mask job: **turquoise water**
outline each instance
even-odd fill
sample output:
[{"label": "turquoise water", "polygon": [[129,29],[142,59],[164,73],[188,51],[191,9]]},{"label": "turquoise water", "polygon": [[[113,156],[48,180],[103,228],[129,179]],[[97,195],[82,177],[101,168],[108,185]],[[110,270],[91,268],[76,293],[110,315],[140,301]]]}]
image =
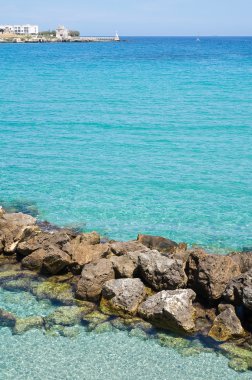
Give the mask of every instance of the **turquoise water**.
[{"label": "turquoise water", "polygon": [[[134,239],[138,232],[162,235],[176,240],[200,244],[220,251],[252,246],[251,232],[252,222],[251,172],[252,82],[252,38],[202,38],[200,43],[193,38],[131,38],[120,44],[82,44],[0,45],[0,204],[38,207],[40,218],[61,225],[78,225],[90,230],[96,230],[115,239]],[[123,379],[127,380],[140,379],[251,379],[251,372],[240,375],[229,369],[225,356],[207,353],[185,358],[172,349],[162,348],[152,340],[144,341],[131,337],[125,332],[112,332],[100,335],[88,332],[83,328],[79,336],[73,339],[51,337],[35,330],[20,336],[12,336],[8,329],[2,328],[0,332],[0,378],[21,380],[56,379]],[[0,291],[0,306],[21,316],[37,314],[46,315],[52,305],[38,303],[34,297],[23,293]]]},{"label": "turquoise water", "polygon": [[27,201],[37,205],[41,217],[62,225],[74,224],[83,225],[89,230],[95,229],[115,239],[134,239],[138,232],[163,235],[176,240],[228,249],[251,246],[252,206],[251,194],[252,60],[252,38],[202,38],[200,43],[193,38],[130,38],[127,42],[106,44],[86,44],[0,45],[0,83],[1,89],[0,112],[0,172],[1,176],[0,197],[1,202]]},{"label": "turquoise water", "polygon": [[143,380],[201,380],[205,379],[214,380],[218,379],[229,380],[251,380],[251,373],[238,374],[227,367],[227,360],[222,355],[210,354],[202,354],[198,356],[182,357],[173,350],[161,347],[152,340],[144,341],[134,337],[130,337],[126,332],[108,333],[100,334],[88,333],[83,330],[77,338],[71,339],[60,337],[56,338],[44,335],[40,332],[33,330],[21,336],[12,336],[7,328],[1,330],[0,339],[1,348],[0,355],[0,371],[3,379],[34,380],[54,380],[58,379],[75,380],[132,380],[136,379]]}]

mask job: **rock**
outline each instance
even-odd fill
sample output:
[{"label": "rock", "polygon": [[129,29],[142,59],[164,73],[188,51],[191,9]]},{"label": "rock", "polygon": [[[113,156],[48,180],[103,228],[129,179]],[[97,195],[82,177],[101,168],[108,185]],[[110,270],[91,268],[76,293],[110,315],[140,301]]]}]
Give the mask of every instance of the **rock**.
[{"label": "rock", "polygon": [[252,310],[252,270],[247,272],[246,272],[230,281],[225,290],[224,294],[224,298],[228,301],[233,303],[236,305],[242,305],[246,307],[247,309]]},{"label": "rock", "polygon": [[166,253],[170,253],[174,251],[178,246],[179,245],[175,242],[171,240],[161,237],[158,236],[144,235],[139,234],[137,238],[138,242],[139,242],[152,250],[158,250],[159,252]]},{"label": "rock", "polygon": [[162,291],[148,298],[145,302],[141,304],[138,310],[139,315],[156,326],[174,331],[190,333],[194,332],[195,326],[195,310],[192,303],[196,296],[193,290],[189,289],[181,289],[177,290],[172,290]]},{"label": "rock", "polygon": [[55,311],[46,317],[45,318],[45,325],[47,329],[50,328],[55,325],[69,326],[73,326],[77,324],[80,324],[81,321],[83,316],[83,312],[86,312],[86,308],[84,311],[83,309],[77,306],[61,306],[63,307],[58,307]]},{"label": "rock", "polygon": [[107,281],[104,285],[102,290],[102,294],[101,309],[104,313],[109,314],[115,314],[123,316],[126,315],[135,315],[137,311],[138,306],[144,299],[146,295],[145,285],[142,283],[140,279],[132,279],[128,278],[126,279],[120,279]]},{"label": "rock", "polygon": [[0,310],[0,326],[4,327],[8,327],[13,328],[15,325],[16,321],[16,317],[11,313],[5,310],[1,309]]},{"label": "rock", "polygon": [[240,321],[235,312],[235,308],[231,305],[219,305],[219,309],[220,313],[216,318],[210,331],[209,332],[210,337],[217,341],[226,341],[232,338],[239,338],[245,335],[245,332],[242,326]]},{"label": "rock", "polygon": [[61,229],[52,233],[46,232],[42,232],[38,233],[23,241],[19,242],[17,249],[17,253],[21,256],[25,256],[29,255],[35,251],[39,249],[43,249],[46,251],[51,247],[56,247],[61,250],[73,239],[76,235],[68,230]]},{"label": "rock", "polygon": [[147,247],[139,242],[135,241],[130,241],[126,242],[115,242],[111,244],[110,245],[111,251],[114,255],[119,256],[126,255],[130,252],[137,252],[148,251]]},{"label": "rock", "polygon": [[192,250],[190,253],[187,265],[188,283],[188,287],[192,288],[199,296],[205,298],[208,302],[220,299],[224,292],[226,287],[230,280],[239,275],[240,271],[239,267],[230,257],[226,256],[208,254],[201,250]]},{"label": "rock", "polygon": [[82,322],[85,324],[92,324],[93,326],[96,325],[100,324],[108,320],[108,316],[104,314],[97,310],[95,310],[90,313],[85,314],[82,318]]},{"label": "rock", "polygon": [[193,307],[194,305],[195,311],[195,329],[196,331],[204,336],[207,336],[210,330],[217,315],[217,311],[216,308],[205,307],[198,302],[194,302]]},{"label": "rock", "polygon": [[41,270],[47,274],[56,274],[67,268],[67,267],[71,265],[72,261],[70,256],[65,252],[61,250],[56,246],[51,246],[47,248],[46,254],[43,259],[43,262]]},{"label": "rock", "polygon": [[122,256],[112,256],[110,259],[114,269],[116,278],[133,278],[136,273],[137,267],[138,267],[137,263],[132,260],[131,258],[126,255]]},{"label": "rock", "polygon": [[115,276],[112,264],[109,260],[105,259],[100,259],[99,261],[85,265],[82,272],[80,280],[77,284],[77,288],[76,295],[79,299],[86,299],[92,301],[98,301],[103,287],[104,283],[109,280],[114,279]]},{"label": "rock", "polygon": [[110,322],[107,321],[107,322],[102,323],[95,326],[95,327],[92,331],[97,334],[107,333],[112,331],[113,327]]},{"label": "rock", "polygon": [[66,305],[74,305],[75,303],[74,292],[73,294],[72,286],[68,283],[57,283],[50,281],[42,281],[44,282],[40,283],[32,288],[32,292],[36,297],[38,299],[47,299]]},{"label": "rock", "polygon": [[14,254],[19,240],[22,235],[24,230],[29,226],[34,226],[36,222],[36,219],[28,215],[20,213],[1,213],[0,222],[1,239],[1,243],[4,247],[3,249],[5,254]]},{"label": "rock", "polygon": [[34,328],[39,329],[37,328],[42,328],[44,325],[44,321],[43,317],[39,316],[30,316],[32,317],[22,318],[18,318],[12,331],[13,331],[13,334],[18,334],[16,335],[22,334]]},{"label": "rock", "polygon": [[244,273],[252,269],[252,251],[247,251],[249,252],[234,252],[228,255],[230,257],[238,264],[240,269],[241,273]]},{"label": "rock", "polygon": [[31,254],[25,257],[22,261],[22,267],[25,268],[39,272],[41,271],[43,263],[43,261],[47,253],[46,252],[44,249],[38,249]]},{"label": "rock", "polygon": [[139,255],[139,271],[140,277],[156,291],[163,290],[171,290],[186,287],[187,279],[184,268],[185,267],[184,263],[180,260],[171,259],[162,255],[157,251],[150,251],[148,252],[144,252]]},{"label": "rock", "polygon": [[242,372],[249,369],[252,369],[252,351],[250,350],[245,349],[236,345],[237,344],[227,342],[220,345],[219,347],[222,353],[230,359],[229,366],[233,369],[239,372]]},{"label": "rock", "polygon": [[89,233],[84,233],[77,235],[77,237],[71,241],[71,245],[69,248],[73,251],[74,251],[79,248],[79,245],[95,245],[100,244],[100,239],[101,241],[100,235],[96,232],[91,232]]},{"label": "rock", "polygon": [[77,272],[83,268],[83,266],[89,263],[98,261],[99,259],[108,257],[110,253],[110,249],[109,244],[101,244],[91,245],[80,243],[82,244],[76,245],[75,249],[71,254],[72,262],[72,266]]}]

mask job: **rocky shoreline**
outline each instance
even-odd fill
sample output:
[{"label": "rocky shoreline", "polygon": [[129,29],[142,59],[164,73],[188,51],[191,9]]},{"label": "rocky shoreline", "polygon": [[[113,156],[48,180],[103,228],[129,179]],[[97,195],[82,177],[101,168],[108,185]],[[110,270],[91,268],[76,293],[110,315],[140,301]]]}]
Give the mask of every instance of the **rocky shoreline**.
[{"label": "rocky shoreline", "polygon": [[[77,233],[69,229],[61,229],[46,223],[39,222],[32,216],[20,213],[9,213],[0,207],[0,286],[7,290],[22,290],[31,292],[39,299],[48,299],[56,303],[59,307],[47,317],[37,316],[25,318],[18,318],[6,310],[0,309],[0,326],[11,327],[13,334],[20,334],[32,328],[42,328],[50,334],[59,333],[65,336],[73,336],[77,325],[85,325],[98,332],[113,328],[128,329],[133,333],[145,338],[149,336],[157,338],[160,344],[178,349],[182,354],[197,353],[203,350],[212,349],[220,351],[230,358],[229,366],[238,371],[244,371],[252,368],[252,252],[234,252],[224,256],[208,253],[200,248],[189,249],[185,243],[179,243],[160,237],[141,235],[135,241],[121,242],[103,240],[97,232],[85,233]],[[201,342],[200,347],[191,342]]]}]

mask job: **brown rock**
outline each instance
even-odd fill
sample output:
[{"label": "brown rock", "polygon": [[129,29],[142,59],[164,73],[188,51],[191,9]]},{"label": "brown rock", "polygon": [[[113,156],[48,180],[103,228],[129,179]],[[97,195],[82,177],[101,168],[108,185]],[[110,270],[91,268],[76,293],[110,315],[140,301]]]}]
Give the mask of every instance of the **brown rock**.
[{"label": "brown rock", "polygon": [[247,309],[252,310],[252,270],[249,271],[231,280],[227,286],[224,293],[224,297],[227,301],[235,304],[236,305],[242,305],[246,307]]},{"label": "brown rock", "polygon": [[44,249],[38,249],[31,254],[25,257],[22,261],[22,267],[27,269],[36,271],[40,272],[42,268],[43,262],[44,259],[47,253]]},{"label": "brown rock", "polygon": [[146,295],[145,285],[142,283],[140,279],[132,279],[128,278],[124,279],[111,280],[105,283],[103,287],[102,294],[103,298],[101,302],[101,307],[102,311],[109,314],[128,315],[135,315],[137,311],[138,306],[144,299]]},{"label": "brown rock", "polygon": [[195,250],[190,252],[190,253],[187,265],[188,281],[188,287],[192,288],[200,296],[207,299],[209,301],[217,300],[222,296],[229,281],[240,274],[239,266],[229,257],[225,256],[208,254],[201,250]]},{"label": "brown rock", "polygon": [[235,312],[235,308],[231,305],[219,305],[220,314],[217,316],[208,335],[217,341],[226,341],[232,338],[239,338],[244,336],[245,332],[240,322],[240,321]]},{"label": "brown rock", "polygon": [[21,256],[26,256],[39,249],[47,250],[51,246],[55,246],[61,249],[69,242],[71,241],[74,235],[67,231],[63,230],[59,230],[52,233],[48,232],[40,232],[31,236],[30,238],[23,240],[18,244],[17,249],[17,253]]},{"label": "brown rock", "polygon": [[20,213],[1,213],[0,221],[1,241],[2,246],[3,244],[3,249],[5,254],[10,254],[10,255],[14,253],[19,239],[22,232],[26,227],[30,226],[34,226],[36,222],[36,219],[28,215]]},{"label": "brown rock", "polygon": [[137,238],[138,241],[144,245],[152,250],[158,250],[159,252],[166,253],[170,253],[174,251],[178,246],[179,245],[175,242],[171,240],[161,237],[158,236],[144,235],[139,234]]},{"label": "brown rock", "polygon": [[129,241],[127,242],[117,242],[113,243],[110,245],[111,249],[111,251],[114,255],[119,256],[125,255],[131,252],[136,252],[147,251],[147,250],[146,246],[136,241]]},{"label": "brown rock", "polygon": [[136,272],[138,264],[132,260],[131,259],[131,258],[126,255],[122,256],[112,256],[110,259],[114,269],[116,278],[132,278]]},{"label": "brown rock", "polygon": [[115,276],[112,264],[109,260],[105,259],[100,259],[99,261],[85,265],[82,272],[81,277],[77,285],[77,289],[76,294],[77,298],[85,300],[95,301],[99,300],[102,289],[105,282],[109,280],[114,279]]},{"label": "brown rock", "polygon": [[241,273],[244,273],[252,269],[252,251],[248,251],[250,252],[234,252],[228,255],[230,257],[239,265]]},{"label": "brown rock", "polygon": [[47,248],[46,253],[46,254],[43,259],[42,271],[46,273],[52,274],[56,274],[67,268],[72,262],[70,256],[65,252],[61,250],[56,246],[51,246]]},{"label": "brown rock", "polygon": [[104,258],[108,257],[110,253],[110,249],[109,244],[103,244],[89,245],[81,243],[82,244],[76,245],[75,249],[70,252],[72,252],[71,256],[72,260],[72,266],[76,268],[82,270],[83,266],[91,262],[94,262],[102,258]]}]

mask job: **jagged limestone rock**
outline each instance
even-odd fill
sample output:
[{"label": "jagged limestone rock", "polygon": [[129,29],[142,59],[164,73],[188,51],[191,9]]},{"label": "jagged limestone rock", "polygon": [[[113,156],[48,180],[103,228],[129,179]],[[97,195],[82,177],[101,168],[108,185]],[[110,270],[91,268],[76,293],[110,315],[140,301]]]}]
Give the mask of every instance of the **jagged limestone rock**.
[{"label": "jagged limestone rock", "polygon": [[145,302],[141,304],[138,310],[139,315],[156,326],[174,331],[192,333],[195,329],[195,310],[192,303],[196,296],[195,292],[190,289],[180,289],[178,290],[174,290],[162,291],[148,298]]}]

